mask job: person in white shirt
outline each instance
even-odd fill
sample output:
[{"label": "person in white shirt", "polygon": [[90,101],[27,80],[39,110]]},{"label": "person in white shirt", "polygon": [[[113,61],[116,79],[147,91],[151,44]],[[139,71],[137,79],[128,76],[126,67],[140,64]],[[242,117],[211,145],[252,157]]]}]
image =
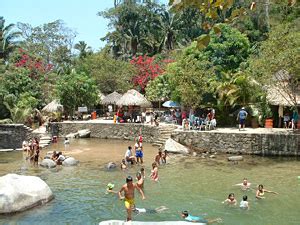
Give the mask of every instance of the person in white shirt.
[{"label": "person in white shirt", "polygon": [[244,194],[243,199],[240,203],[240,207],[241,209],[245,209],[249,210],[250,209],[249,202],[247,200],[247,195],[245,195]]},{"label": "person in white shirt", "polygon": [[132,147],[130,146],[128,146],[128,148],[125,154],[125,159],[127,163],[131,162],[129,163],[133,164],[135,163],[135,157],[133,155],[132,151]]}]

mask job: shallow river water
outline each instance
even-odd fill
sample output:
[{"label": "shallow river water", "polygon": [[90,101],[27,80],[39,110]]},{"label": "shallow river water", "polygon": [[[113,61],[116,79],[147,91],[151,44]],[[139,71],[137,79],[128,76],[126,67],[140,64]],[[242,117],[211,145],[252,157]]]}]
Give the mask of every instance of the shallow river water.
[{"label": "shallow river water", "polygon": [[[145,221],[172,221],[181,220],[180,215],[181,210],[187,210],[193,215],[204,215],[208,218],[221,217],[225,225],[300,225],[300,179],[296,178],[300,175],[299,160],[284,158],[264,158],[256,156],[245,156],[245,160],[236,164],[226,161],[226,155],[217,155],[217,159],[203,159],[199,157],[170,155],[167,165],[159,166],[159,182],[153,182],[147,177],[145,181],[145,191],[146,199],[142,200],[138,193],[136,193],[136,205],[141,208],[152,209],[161,206],[166,206],[169,210],[158,214],[140,214],[134,216],[134,220]],[[134,176],[140,167],[135,166],[124,172],[119,169],[112,171],[106,171],[105,166],[110,160],[118,163],[122,158],[128,145],[133,145],[134,142],[114,140],[88,139],[77,139],[71,141],[70,146],[65,150],[61,140],[46,150],[41,151],[43,156],[46,151],[59,149],[81,161],[78,167],[62,167],[53,169],[35,168],[26,163],[21,152],[0,153],[0,176],[10,173],[38,176],[48,184],[55,195],[55,199],[45,205],[12,215],[0,215],[0,224],[96,224],[104,220],[116,219],[125,220],[126,214],[123,201],[118,200],[117,195],[105,193],[107,183],[111,182],[115,184],[114,190],[118,191],[125,181],[127,175]],[[253,188],[262,183],[266,189],[277,191],[279,195],[265,193],[266,198],[262,200],[255,200],[255,190],[243,191],[232,185],[241,182],[244,177],[248,178]],[[226,199],[230,192],[234,192],[239,204],[243,195],[247,194],[251,209],[247,211],[234,207],[225,206],[221,202]],[[146,177],[150,172],[152,163],[157,150],[149,144],[144,143]]]}]

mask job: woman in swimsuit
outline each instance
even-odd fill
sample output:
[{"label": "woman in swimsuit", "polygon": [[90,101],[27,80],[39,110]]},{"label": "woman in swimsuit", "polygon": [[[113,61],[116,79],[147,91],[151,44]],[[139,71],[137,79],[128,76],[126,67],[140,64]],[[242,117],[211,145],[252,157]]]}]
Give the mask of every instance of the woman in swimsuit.
[{"label": "woman in swimsuit", "polygon": [[265,198],[264,195],[265,191],[267,193],[279,194],[276,192],[272,191],[265,189],[264,189],[262,184],[261,183],[258,187],[258,190],[256,192],[256,197],[257,199],[261,199]]},{"label": "woman in swimsuit", "polygon": [[226,203],[229,205],[236,205],[237,203],[237,201],[236,201],[234,193],[230,193],[228,196],[228,198],[222,202],[223,204]]}]

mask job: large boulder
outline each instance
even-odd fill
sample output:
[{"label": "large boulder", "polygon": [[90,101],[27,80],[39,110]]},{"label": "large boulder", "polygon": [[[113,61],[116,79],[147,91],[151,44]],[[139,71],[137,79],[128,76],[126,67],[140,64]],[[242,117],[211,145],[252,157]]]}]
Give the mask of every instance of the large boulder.
[{"label": "large boulder", "polygon": [[7,174],[7,175],[0,177],[0,214],[7,213],[13,213],[25,210],[41,204],[43,204],[53,199],[53,194],[51,190],[47,184],[42,180],[38,177],[32,176],[26,176],[14,174]]},{"label": "large boulder", "polygon": [[168,150],[166,151],[173,153],[188,154],[189,153],[189,149],[183,145],[170,138],[166,141],[165,145],[164,150]]},{"label": "large boulder", "polygon": [[78,132],[79,138],[89,138],[91,133],[92,132],[88,129],[83,129],[85,130],[79,130]]},{"label": "large boulder", "polygon": [[56,167],[56,163],[52,160],[50,158],[46,158],[44,159],[40,162],[40,166],[47,168],[52,168]]},{"label": "large boulder", "polygon": [[72,157],[69,157],[65,159],[62,163],[63,166],[76,166],[79,162],[79,161]]}]

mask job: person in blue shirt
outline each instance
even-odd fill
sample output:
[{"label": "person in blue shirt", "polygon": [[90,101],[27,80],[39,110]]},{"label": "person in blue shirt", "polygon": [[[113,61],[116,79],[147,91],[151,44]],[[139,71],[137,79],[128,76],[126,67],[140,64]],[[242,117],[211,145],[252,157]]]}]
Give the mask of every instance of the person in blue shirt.
[{"label": "person in blue shirt", "polygon": [[248,113],[246,111],[244,107],[242,107],[237,116],[237,120],[239,120],[239,130],[243,129],[244,127],[245,129],[245,121],[247,117]]},{"label": "person in blue shirt", "polygon": [[209,224],[217,222],[217,223],[222,222],[222,219],[221,218],[211,219],[206,219],[200,216],[193,216],[188,213],[188,211],[182,211],[181,216],[181,217],[190,222],[196,222]]}]

